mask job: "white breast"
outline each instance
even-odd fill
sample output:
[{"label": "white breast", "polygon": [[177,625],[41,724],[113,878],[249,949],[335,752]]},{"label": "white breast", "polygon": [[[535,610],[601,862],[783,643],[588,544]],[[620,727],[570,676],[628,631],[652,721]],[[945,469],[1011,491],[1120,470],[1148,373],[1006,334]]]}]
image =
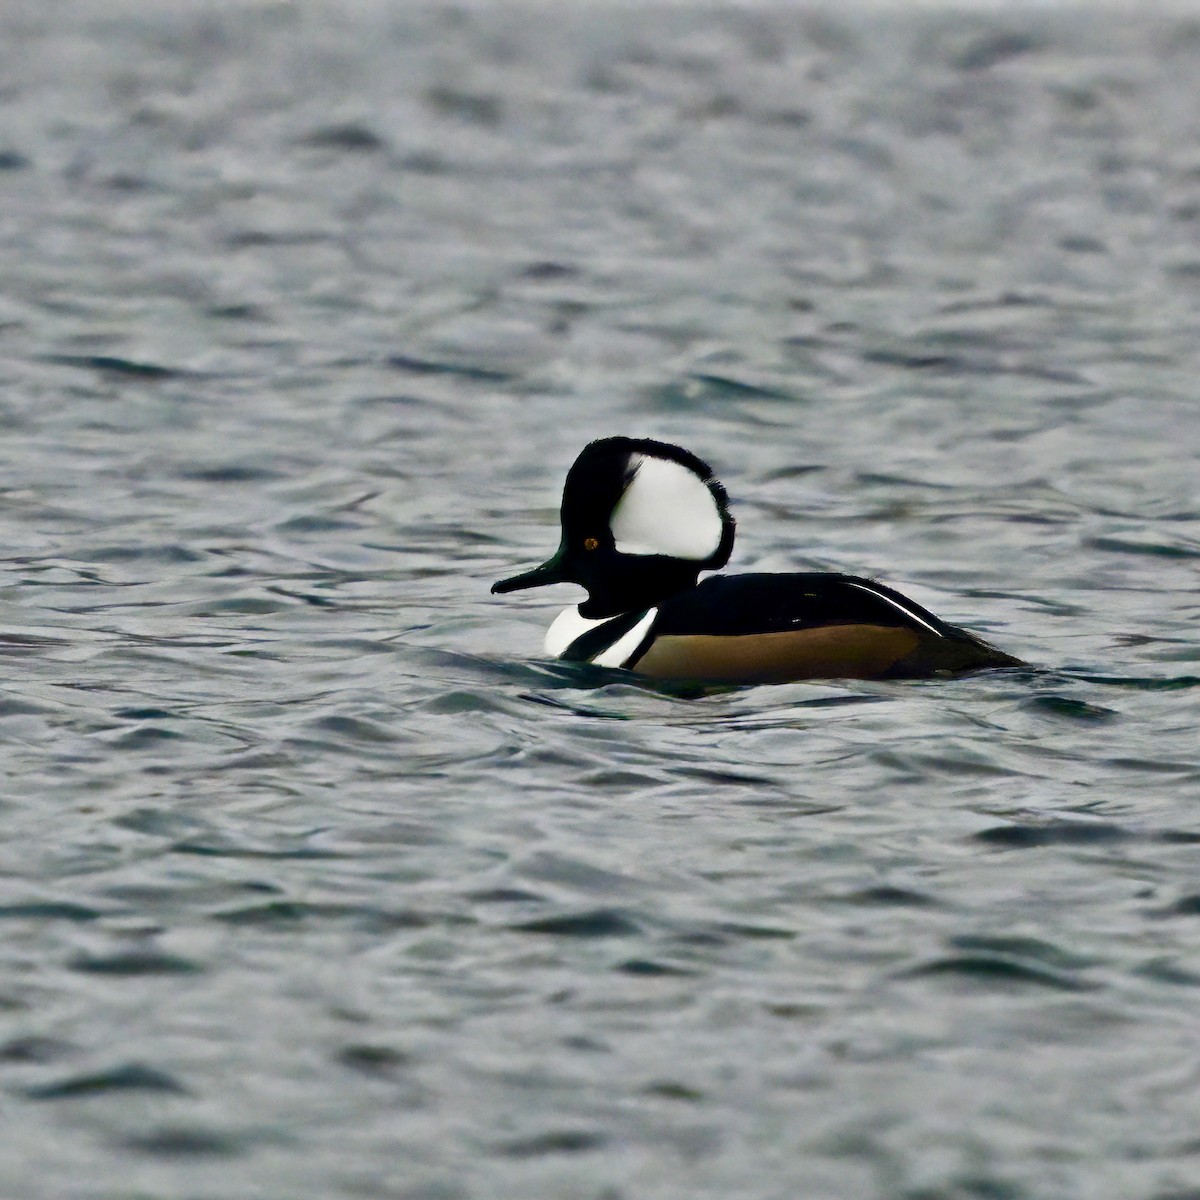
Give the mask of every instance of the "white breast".
[{"label": "white breast", "polygon": [[547,654],[557,658],[561,656],[574,641],[585,633],[605,623],[605,619],[589,619],[581,616],[576,605],[562,611],[551,624],[544,639],[544,649]]},{"label": "white breast", "polygon": [[[546,653],[559,658],[578,637],[609,622],[614,618],[592,619],[584,618],[579,613],[577,606],[562,611],[549,628],[544,643]],[[593,664],[606,667],[624,667],[629,658],[633,655],[650,629],[658,612],[657,608],[651,608],[634,627],[597,655],[590,660]]]}]

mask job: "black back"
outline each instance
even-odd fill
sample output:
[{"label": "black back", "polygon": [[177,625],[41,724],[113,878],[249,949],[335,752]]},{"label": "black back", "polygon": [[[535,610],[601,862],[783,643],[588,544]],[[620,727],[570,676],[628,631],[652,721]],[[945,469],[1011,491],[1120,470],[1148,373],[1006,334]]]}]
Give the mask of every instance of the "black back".
[{"label": "black back", "polygon": [[781,632],[838,624],[866,624],[918,630],[928,636],[952,638],[969,636],[896,591],[866,578],[830,573],[758,573],[711,577],[662,603],[653,631],[655,635],[738,635]]}]

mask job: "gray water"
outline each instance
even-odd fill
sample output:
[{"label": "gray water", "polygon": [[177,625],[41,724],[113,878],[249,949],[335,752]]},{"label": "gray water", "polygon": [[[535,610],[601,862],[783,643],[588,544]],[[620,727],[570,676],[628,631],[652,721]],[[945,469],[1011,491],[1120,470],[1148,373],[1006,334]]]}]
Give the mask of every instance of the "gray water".
[{"label": "gray water", "polygon": [[[61,1],[0,9],[0,518],[3,522],[0,880],[0,1195],[25,1200],[383,1199],[1178,1200],[1200,1196],[1200,486],[1200,22],[1183,10],[557,6]],[[873,574],[1035,665],[951,682],[801,684],[696,694],[542,660],[541,633],[570,590],[494,599],[487,587],[552,550],[561,477],[587,439],[615,432],[669,438],[710,460],[729,487],[740,529],[734,569],[833,569]]]}]

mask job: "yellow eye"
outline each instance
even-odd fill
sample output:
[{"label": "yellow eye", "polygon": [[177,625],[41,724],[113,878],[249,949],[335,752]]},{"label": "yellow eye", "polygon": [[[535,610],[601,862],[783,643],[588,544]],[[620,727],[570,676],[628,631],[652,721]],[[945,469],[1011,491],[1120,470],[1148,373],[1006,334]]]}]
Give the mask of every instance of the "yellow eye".
[{"label": "yellow eye", "polygon": [[592,551],[598,548],[599,543],[597,538],[593,537],[586,537],[583,543],[584,549],[588,551]]}]

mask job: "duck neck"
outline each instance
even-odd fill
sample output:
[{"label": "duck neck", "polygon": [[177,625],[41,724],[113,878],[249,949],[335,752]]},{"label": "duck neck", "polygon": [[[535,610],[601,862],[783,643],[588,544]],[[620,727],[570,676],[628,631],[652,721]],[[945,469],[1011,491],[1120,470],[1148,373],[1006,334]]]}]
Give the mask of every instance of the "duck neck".
[{"label": "duck neck", "polygon": [[695,586],[698,580],[699,570],[694,564],[682,564],[668,559],[648,560],[635,571],[624,572],[588,585],[588,599],[578,607],[579,615],[589,619],[602,619],[624,613],[646,610],[679,593]]}]

